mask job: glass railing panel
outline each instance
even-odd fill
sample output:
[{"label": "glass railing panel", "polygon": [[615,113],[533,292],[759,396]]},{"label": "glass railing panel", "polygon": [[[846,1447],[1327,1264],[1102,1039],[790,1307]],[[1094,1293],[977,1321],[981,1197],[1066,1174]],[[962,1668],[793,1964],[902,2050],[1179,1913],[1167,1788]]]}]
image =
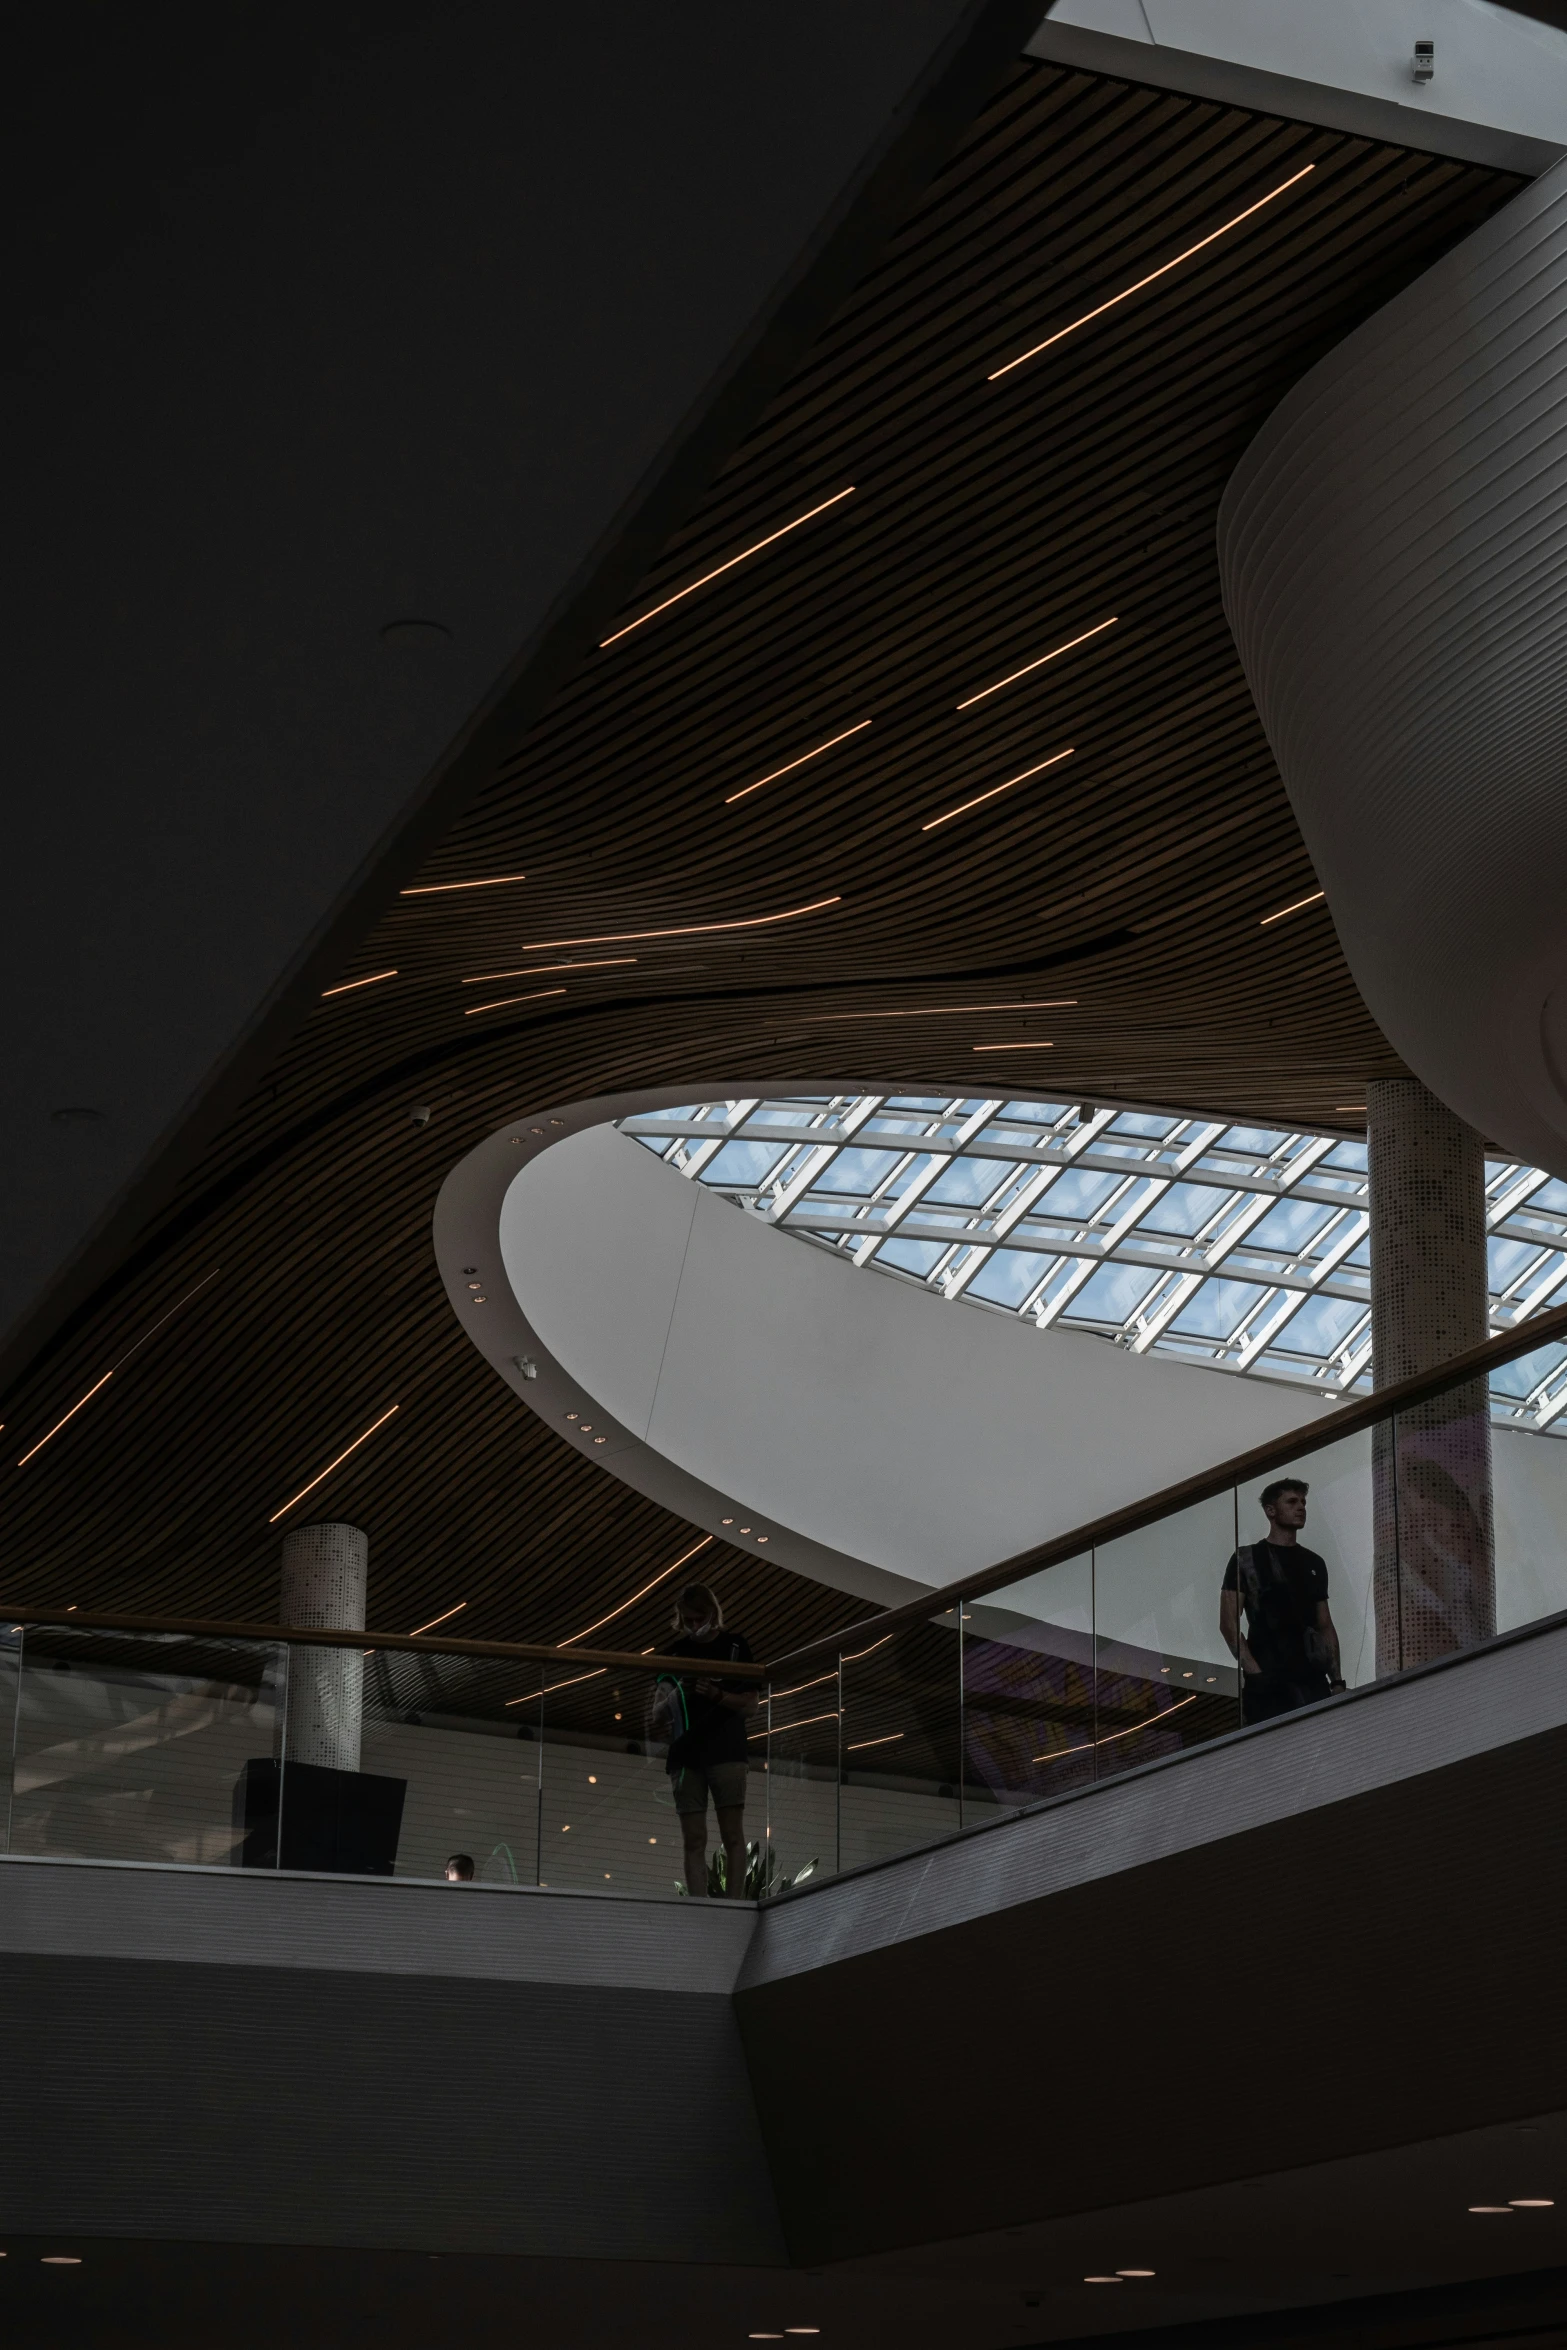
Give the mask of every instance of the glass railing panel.
[{"label": "glass railing panel", "polygon": [[1013,1808],[1076,1789],[1093,1779],[1096,1724],[1092,1553],[1086,1552],[966,1603],[962,1645],[965,1825],[997,1809]]},{"label": "glass railing panel", "polygon": [[453,1862],[477,1881],[533,1884],[537,1870],[539,1749],[536,1667],[424,1652],[338,1650],[340,1682],[329,1682],[325,1720],[307,1718],[309,1662],[330,1652],[294,1649],[281,1841],[284,1865],[340,1873],[439,1878]]},{"label": "glass railing panel", "polygon": [[[668,1769],[668,1723],[661,1708],[661,1684],[651,1675],[613,1668],[572,1668],[564,1661],[548,1666],[540,1763],[540,1881],[548,1887],[672,1897],[686,1880],[682,1827],[675,1800],[676,1778]],[[710,1802],[704,1811],[710,1842],[715,1823]],[[759,1835],[760,1802],[748,1832]]]},{"label": "glass railing panel", "polygon": [[1235,1497],[1227,1491],[1095,1549],[1094,1590],[1096,1681],[1095,1775],[1100,1779],[1189,1748],[1240,1726],[1237,1668],[1221,1629],[1221,1591],[1236,1543]]},{"label": "glass railing panel", "polygon": [[1555,1398],[1547,1394],[1534,1408],[1535,1425],[1491,1426],[1491,1464],[1495,1629],[1503,1633],[1567,1610],[1567,1412],[1538,1421],[1539,1410],[1550,1411]]},{"label": "glass railing panel", "polygon": [[887,1635],[857,1639],[842,1654],[842,1777],[839,1819],[839,1863],[845,1869],[889,1857],[955,1833],[964,1823],[961,1619],[955,1610],[902,1627]]},{"label": "glass railing panel", "polygon": [[798,1671],[782,1665],[765,1695],[752,1741],[753,1751],[764,1756],[765,1796],[765,1893],[777,1893],[796,1883],[819,1880],[838,1871],[841,1851],[839,1669],[831,1655],[810,1660]]},{"label": "glass railing panel", "polygon": [[10,1777],[9,1848],[12,1854],[202,1865],[273,1865],[266,1830],[246,1798],[255,1780],[276,1772],[283,1729],[285,1670],[282,1644],[86,1632],[67,1626],[30,1626],[8,1651],[16,1692]]},{"label": "glass railing panel", "polygon": [[18,1712],[25,1631],[22,1625],[0,1623],[0,1840],[0,1851],[9,1851],[14,1797],[14,1766],[18,1727]]}]

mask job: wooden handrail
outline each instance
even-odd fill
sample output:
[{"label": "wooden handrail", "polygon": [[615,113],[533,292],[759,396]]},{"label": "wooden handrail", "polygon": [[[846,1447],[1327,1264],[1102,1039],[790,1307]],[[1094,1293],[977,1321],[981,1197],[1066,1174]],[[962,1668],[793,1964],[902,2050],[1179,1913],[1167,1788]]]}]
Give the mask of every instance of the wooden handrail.
[{"label": "wooden handrail", "polygon": [[1340,1407],[1315,1424],[1248,1450],[1192,1477],[1079,1526],[1059,1536],[872,1617],[855,1619],[836,1633],[813,1640],[768,1662],[768,1675],[786,1670],[792,1675],[816,1659],[836,1653],[845,1642],[871,1634],[877,1640],[909,1624],[931,1620],[962,1604],[1148,1526],[1152,1523],[1371,1427],[1401,1410],[1436,1397],[1541,1346],[1567,1339],[1567,1305],[1535,1315],[1514,1330],[1454,1357],[1435,1370],[1390,1385]]},{"label": "wooden handrail", "polygon": [[315,1627],[305,1628],[243,1622],[130,1615],[99,1615],[31,1604],[0,1607],[0,1625],[42,1625],[69,1630],[174,1635],[200,1639],[233,1639],[253,1643],[383,1649],[426,1654],[466,1656],[481,1660],[531,1662],[648,1672],[702,1673],[753,1682],[763,1678],[763,1665],[539,1644],[472,1640],[434,1640],[421,1636]]}]

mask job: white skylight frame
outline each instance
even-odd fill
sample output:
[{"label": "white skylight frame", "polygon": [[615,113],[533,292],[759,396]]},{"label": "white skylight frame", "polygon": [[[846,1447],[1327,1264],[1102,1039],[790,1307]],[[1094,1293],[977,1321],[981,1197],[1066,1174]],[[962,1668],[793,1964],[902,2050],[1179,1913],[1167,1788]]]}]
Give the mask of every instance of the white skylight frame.
[{"label": "white skylight frame", "polygon": [[[1371,1387],[1369,1225],[1365,1143],[1339,1137],[1179,1115],[993,1097],[867,1094],[736,1099],[630,1116],[619,1127],[684,1174],[797,1237],[943,1295],[1036,1324],[1088,1331],[1138,1352],[1159,1351],[1232,1373],[1282,1379],[1342,1395]],[[1486,1162],[1491,1331],[1501,1334],[1567,1290],[1567,1185],[1535,1168]],[[1567,1435],[1567,1346],[1554,1345],[1500,1369],[1491,1384],[1492,1419],[1521,1429]]]}]

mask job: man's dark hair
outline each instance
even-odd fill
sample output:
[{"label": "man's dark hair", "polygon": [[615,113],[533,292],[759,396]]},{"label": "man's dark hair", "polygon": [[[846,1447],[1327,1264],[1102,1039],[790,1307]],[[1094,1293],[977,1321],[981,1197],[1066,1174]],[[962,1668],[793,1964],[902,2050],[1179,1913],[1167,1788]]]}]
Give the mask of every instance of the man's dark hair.
[{"label": "man's dark hair", "polygon": [[1291,1476],[1275,1481],[1264,1487],[1260,1495],[1260,1505],[1264,1512],[1286,1492],[1297,1492],[1304,1497],[1310,1492],[1306,1481]]},{"label": "man's dark hair", "polygon": [[471,1881],[475,1874],[475,1864],[472,1856],[465,1853],[456,1853],[449,1857],[445,1865],[447,1872],[454,1872],[461,1881]]}]

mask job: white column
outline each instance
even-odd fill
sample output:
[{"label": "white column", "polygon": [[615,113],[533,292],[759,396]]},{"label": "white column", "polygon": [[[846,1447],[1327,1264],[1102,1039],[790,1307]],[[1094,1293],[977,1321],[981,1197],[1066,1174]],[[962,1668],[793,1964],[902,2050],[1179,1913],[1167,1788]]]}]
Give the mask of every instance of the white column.
[{"label": "white column", "polygon": [[[292,1648],[289,1654],[286,1759],[357,1773],[360,1763],[364,1657],[358,1647]],[[281,1620],[288,1626],[362,1630],[365,1620],[369,1537],[361,1530],[348,1524],[328,1523],[299,1527],[283,1538]]]},{"label": "white column", "polygon": [[[1415,1079],[1373,1080],[1367,1090],[1370,1187],[1373,1362],[1377,1389],[1436,1367],[1489,1335],[1483,1146],[1479,1136]],[[1396,1475],[1393,1431],[1378,1428],[1374,1450],[1374,1581],[1379,1675],[1455,1652],[1495,1633],[1495,1598],[1490,1423],[1485,1380],[1476,1380],[1398,1416]]]}]

